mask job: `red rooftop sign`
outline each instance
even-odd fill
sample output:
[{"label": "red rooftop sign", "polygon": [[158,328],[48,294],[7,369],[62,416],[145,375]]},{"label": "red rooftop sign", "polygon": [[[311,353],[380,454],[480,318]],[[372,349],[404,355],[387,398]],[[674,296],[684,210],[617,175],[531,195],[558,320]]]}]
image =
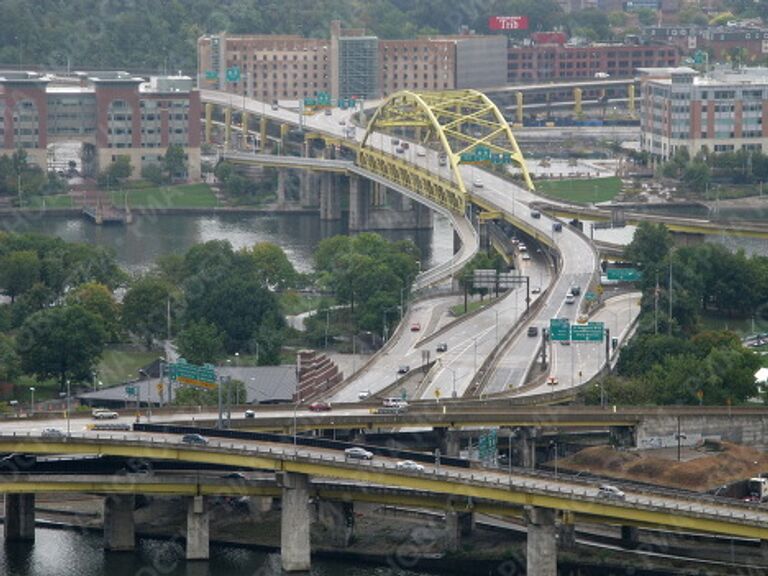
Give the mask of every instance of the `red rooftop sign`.
[{"label": "red rooftop sign", "polygon": [[528,16],[490,16],[488,22],[489,30],[501,30],[505,31],[518,30],[527,30],[529,26]]}]

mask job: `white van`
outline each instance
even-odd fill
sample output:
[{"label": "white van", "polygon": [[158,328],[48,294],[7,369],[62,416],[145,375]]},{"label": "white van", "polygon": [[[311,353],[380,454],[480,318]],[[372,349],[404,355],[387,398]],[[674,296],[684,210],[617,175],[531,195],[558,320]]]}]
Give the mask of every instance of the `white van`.
[{"label": "white van", "polygon": [[391,397],[383,399],[383,407],[391,407],[398,408],[407,407],[408,405],[407,401],[397,397]]}]

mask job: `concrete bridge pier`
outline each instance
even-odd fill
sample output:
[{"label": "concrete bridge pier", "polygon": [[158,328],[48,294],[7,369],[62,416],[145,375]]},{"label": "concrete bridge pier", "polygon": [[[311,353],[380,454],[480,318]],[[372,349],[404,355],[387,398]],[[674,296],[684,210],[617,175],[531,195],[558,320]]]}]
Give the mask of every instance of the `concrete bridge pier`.
[{"label": "concrete bridge pier", "polygon": [[281,541],[281,560],[283,572],[309,572],[311,564],[310,559],[310,521],[309,498],[309,475],[285,472],[277,475],[278,483],[282,488]]},{"label": "concrete bridge pier", "polygon": [[318,521],[330,532],[332,544],[337,547],[348,547],[354,536],[355,519],[353,502],[336,502],[320,500],[318,503],[317,513]]},{"label": "concrete bridge pier", "polygon": [[460,432],[457,430],[450,430],[447,428],[439,427],[433,429],[436,436],[438,446],[441,454],[448,457],[459,457],[460,453]]},{"label": "concrete bridge pier", "polygon": [[6,493],[4,501],[4,529],[5,541],[34,541],[35,537],[35,494]]},{"label": "concrete bridge pier", "polygon": [[576,545],[575,531],[574,514],[568,511],[563,511],[561,514],[560,523],[558,526],[558,547],[561,549],[573,549]]},{"label": "concrete bridge pier", "polygon": [[474,513],[465,511],[462,512],[450,510],[445,513],[445,550],[454,552],[460,549],[462,539],[470,536],[475,526],[475,520]]},{"label": "concrete bridge pier", "polygon": [[104,548],[110,551],[133,551],[135,547],[135,534],[134,517],[135,499],[134,495],[115,495],[105,497],[103,505],[103,526]]},{"label": "concrete bridge pier", "polygon": [[371,195],[369,187],[358,175],[349,175],[349,231],[356,231],[367,230],[369,223],[369,217],[371,202]]},{"label": "concrete bridge pier", "polygon": [[187,513],[186,540],[186,560],[208,560],[210,555],[209,552],[209,514],[206,499],[202,496],[195,496],[189,499]]},{"label": "concrete bridge pier", "polygon": [[519,429],[517,434],[518,442],[519,461],[520,465],[526,468],[534,469],[536,465],[536,444],[537,428],[525,427]]},{"label": "concrete bridge pier", "polygon": [[277,203],[280,205],[286,205],[286,182],[288,174],[286,169],[280,168],[277,172],[277,190],[276,188]]},{"label": "concrete bridge pier", "polygon": [[336,176],[330,173],[320,175],[321,180],[320,193],[320,216],[321,220],[339,220],[341,217],[341,195],[338,189],[338,184]]},{"label": "concrete bridge pier", "polygon": [[525,511],[527,530],[527,563],[526,576],[557,576],[557,548],[555,522],[555,510],[536,507],[527,507]]},{"label": "concrete bridge pier", "polygon": [[612,426],[610,429],[610,441],[612,445],[622,448],[633,448],[636,446],[635,431],[634,427],[630,426]]}]

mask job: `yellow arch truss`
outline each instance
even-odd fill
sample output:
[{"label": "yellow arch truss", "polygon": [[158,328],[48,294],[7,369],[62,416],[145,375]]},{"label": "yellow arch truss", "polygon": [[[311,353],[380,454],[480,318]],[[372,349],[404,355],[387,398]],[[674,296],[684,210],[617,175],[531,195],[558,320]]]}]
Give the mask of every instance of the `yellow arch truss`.
[{"label": "yellow arch truss", "polygon": [[[389,96],[372,117],[358,152],[358,164],[397,182],[454,211],[463,212],[466,206],[468,193],[459,168],[463,154],[470,154],[483,148],[492,153],[506,156],[518,169],[527,187],[533,191],[534,186],[526,167],[523,155],[507,122],[498,108],[487,96],[477,90],[458,90],[458,91],[424,92],[401,91]],[[446,165],[450,167],[450,178],[441,177],[415,163],[406,162],[397,155],[389,139],[378,141],[377,133],[403,137],[417,141],[421,146],[445,154]]]}]

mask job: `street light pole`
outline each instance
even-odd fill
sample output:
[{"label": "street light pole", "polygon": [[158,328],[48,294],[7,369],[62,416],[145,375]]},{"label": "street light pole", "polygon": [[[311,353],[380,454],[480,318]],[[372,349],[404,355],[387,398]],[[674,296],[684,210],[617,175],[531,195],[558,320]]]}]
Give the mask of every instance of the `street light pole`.
[{"label": "street light pole", "polygon": [[67,394],[66,405],[67,427],[67,437],[70,437],[71,433],[70,420],[70,415],[71,407],[70,403],[71,397],[71,390],[70,381],[71,380],[67,379]]},{"label": "street light pole", "polygon": [[29,389],[31,394],[31,398],[30,415],[34,415],[35,410],[34,397],[35,387],[30,387]]}]

